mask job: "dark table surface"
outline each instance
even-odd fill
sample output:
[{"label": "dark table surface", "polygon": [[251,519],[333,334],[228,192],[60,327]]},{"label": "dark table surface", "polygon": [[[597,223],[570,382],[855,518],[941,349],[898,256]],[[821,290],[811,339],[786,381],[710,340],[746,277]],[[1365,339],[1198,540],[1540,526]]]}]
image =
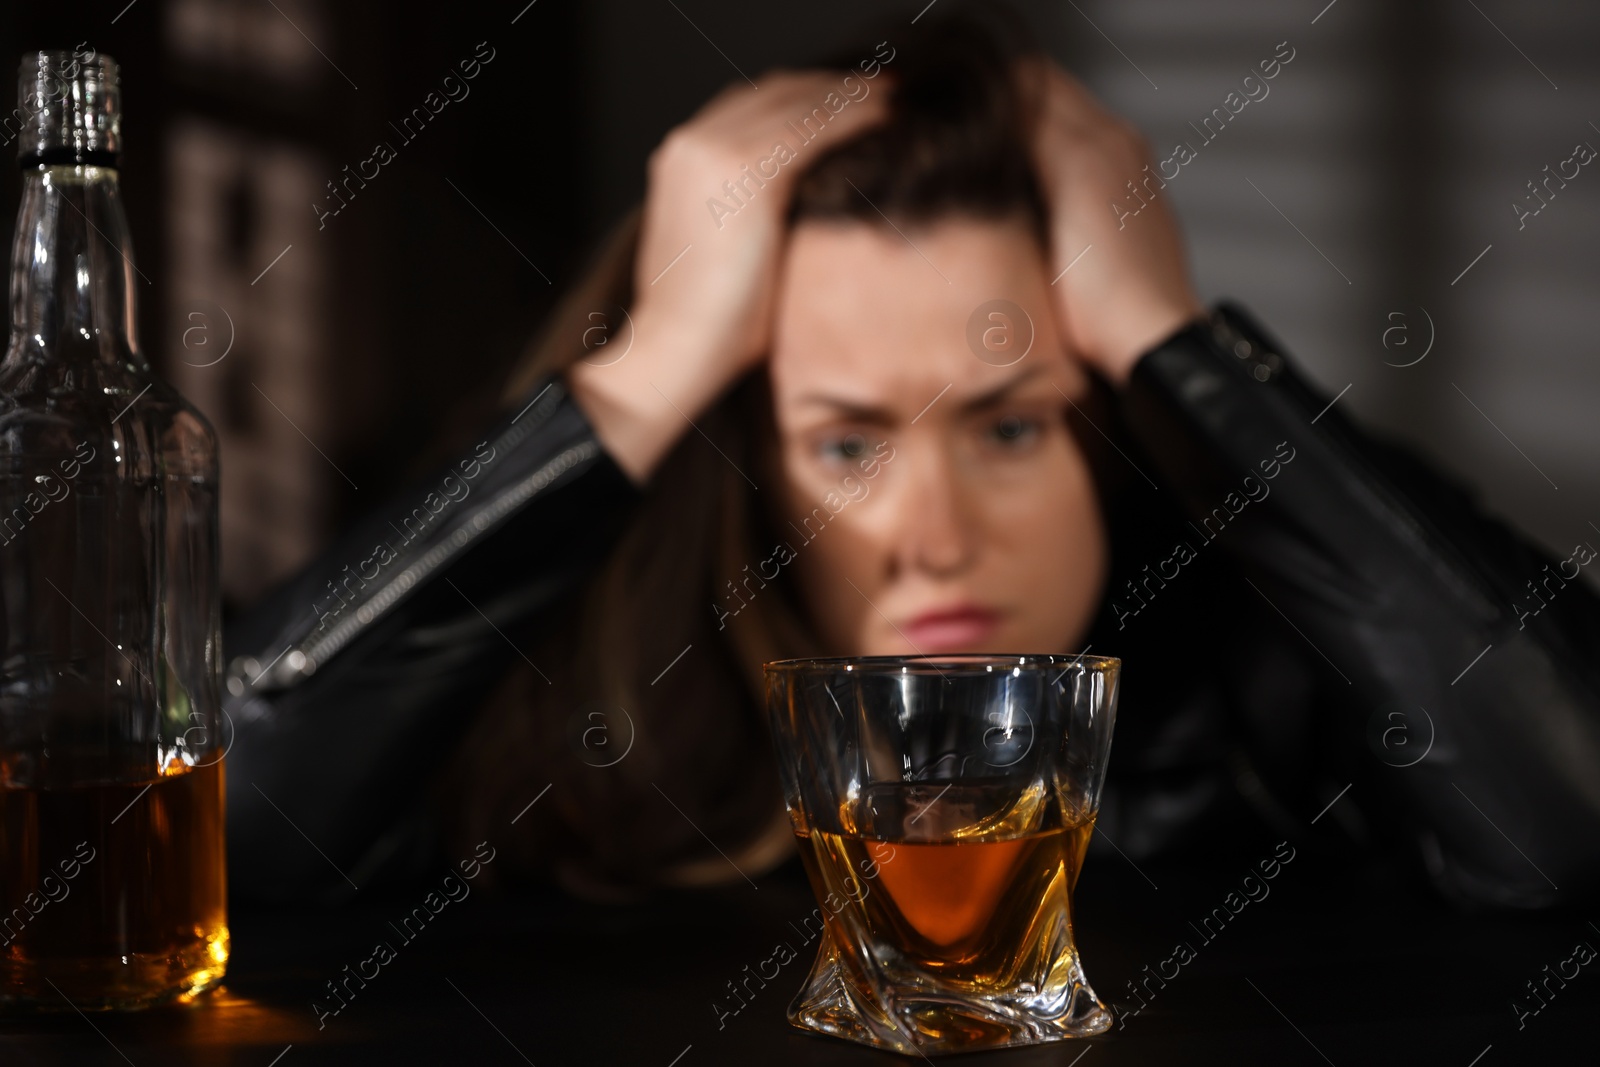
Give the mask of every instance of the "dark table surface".
[{"label": "dark table surface", "polygon": [[[233,909],[234,953],[225,985],[191,1005],[127,1014],[60,1015],[0,1020],[0,1065],[214,1064],[291,1067],[319,1064],[618,1064],[642,1067],[702,1067],[709,1064],[885,1064],[917,1061],[792,1029],[784,1015],[815,954],[810,944],[740,1011],[720,1019],[715,1005],[732,1006],[725,987],[770,957],[778,940],[799,941],[790,925],[816,906],[795,862],[755,883],[665,895],[628,907],[577,902],[553,893],[509,897],[478,891],[447,906],[409,942],[390,926],[418,904],[427,887],[333,912]],[[1545,985],[1544,1008],[1519,1018],[1512,1001],[1536,1006],[1525,985],[1553,974],[1581,941],[1600,948],[1600,914],[1462,915],[1397,882],[1382,870],[1321,862],[1304,846],[1270,883],[1207,939],[1195,925],[1238,888],[1251,866],[1136,868],[1116,856],[1092,855],[1076,894],[1077,935],[1086,972],[1099,993],[1120,1012],[1119,1026],[1094,1039],[953,1058],[964,1065],[1131,1065],[1428,1063],[1457,1067],[1600,1062],[1593,1026],[1600,994],[1600,960]],[[397,952],[339,1013],[319,1019],[312,1002],[336,1007],[325,986],[371,955],[380,940]],[[1171,980],[1149,981],[1141,1010],[1128,985],[1159,970]],[[1180,940],[1194,952],[1183,966],[1169,961]]]}]

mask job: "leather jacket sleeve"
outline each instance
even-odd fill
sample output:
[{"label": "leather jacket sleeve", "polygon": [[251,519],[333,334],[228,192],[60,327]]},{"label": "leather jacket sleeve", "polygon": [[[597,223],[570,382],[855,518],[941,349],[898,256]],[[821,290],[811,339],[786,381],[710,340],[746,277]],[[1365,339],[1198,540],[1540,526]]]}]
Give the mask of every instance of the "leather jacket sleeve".
[{"label": "leather jacket sleeve", "polygon": [[230,886],[243,895],[282,900],[338,899],[424,851],[425,784],[439,759],[456,748],[478,706],[520,648],[512,642],[521,625],[550,618],[607,554],[639,493],[601,446],[558,375],[536,383],[519,410],[503,415],[479,444],[370,513],[267,599],[231,623],[225,635],[224,709],[232,731],[226,756]]},{"label": "leather jacket sleeve", "polygon": [[[1277,343],[1238,308],[1224,303],[1208,321],[1187,326],[1139,359],[1122,394],[1122,420],[1201,533],[1242,513],[1216,540],[1238,573],[1237,597],[1258,600],[1303,642],[1317,671],[1318,713],[1331,715],[1350,789],[1337,803],[1352,803],[1407,841],[1438,889],[1458,901],[1531,908],[1584,898],[1600,885],[1600,600],[1576,571],[1595,556],[1586,540],[1567,560],[1556,560],[1480,508],[1466,490],[1407,451],[1356,428],[1333,399],[1308,385]],[[1244,635],[1211,634],[1232,671],[1261,670]],[[1418,757],[1386,758],[1384,731],[1392,720],[1408,723]]]}]

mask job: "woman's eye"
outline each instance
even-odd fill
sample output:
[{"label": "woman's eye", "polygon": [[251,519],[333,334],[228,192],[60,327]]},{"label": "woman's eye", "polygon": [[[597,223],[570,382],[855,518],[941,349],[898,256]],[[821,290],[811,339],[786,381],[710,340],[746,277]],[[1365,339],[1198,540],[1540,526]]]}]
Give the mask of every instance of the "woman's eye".
[{"label": "woman's eye", "polygon": [[859,433],[852,433],[840,438],[826,440],[820,444],[819,451],[823,458],[836,461],[847,462],[858,459],[868,452],[866,437]]},{"label": "woman's eye", "polygon": [[1039,434],[1041,427],[1038,420],[1025,418],[1015,415],[1007,415],[988,427],[987,435],[991,441],[1005,448],[1017,448],[1032,442]]}]

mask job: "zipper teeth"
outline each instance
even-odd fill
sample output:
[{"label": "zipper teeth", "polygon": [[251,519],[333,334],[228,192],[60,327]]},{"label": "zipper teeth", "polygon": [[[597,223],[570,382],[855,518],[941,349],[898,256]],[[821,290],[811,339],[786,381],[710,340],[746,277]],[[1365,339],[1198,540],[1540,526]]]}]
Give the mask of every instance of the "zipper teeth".
[{"label": "zipper teeth", "polygon": [[577,464],[599,453],[599,445],[592,440],[563,451],[456,530],[447,541],[432,548],[396,576],[356,610],[354,617],[337,625],[324,637],[300,647],[305,659],[297,674],[310,675],[318,665],[346,645],[360,632],[382,617],[395,603],[442,563],[474,540],[508,512],[542,490]]},{"label": "zipper teeth", "polygon": [[[277,688],[284,688],[314,672],[315,668],[350,642],[356,635],[383,616],[405,594],[432,571],[483,533],[512,509],[527,501],[577,464],[600,454],[600,444],[592,438],[566,449],[484,507],[457,528],[444,543],[436,545],[386,583],[343,622],[336,624],[323,638],[313,638],[297,648],[302,658],[298,667],[288,666],[289,655],[282,655],[272,673],[281,680]],[[551,393],[524,424],[510,428],[495,440],[495,449],[509,451],[548,419],[566,394],[557,381],[540,394]],[[269,681],[265,673],[245,683],[254,690]],[[292,642],[285,652],[297,650]]]}]

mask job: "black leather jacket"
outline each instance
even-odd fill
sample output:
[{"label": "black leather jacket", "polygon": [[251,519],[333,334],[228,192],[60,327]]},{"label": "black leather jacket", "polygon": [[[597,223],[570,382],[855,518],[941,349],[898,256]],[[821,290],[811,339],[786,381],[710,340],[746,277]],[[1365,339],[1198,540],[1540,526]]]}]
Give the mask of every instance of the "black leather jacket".
[{"label": "black leather jacket", "polygon": [[[1535,908],[1591,896],[1600,876],[1600,597],[1550,556],[1480,509],[1466,491],[1404,450],[1366,435],[1298,374],[1281,347],[1237,308],[1226,305],[1144,354],[1117,399],[1122,455],[1137,474],[1129,505],[1113,518],[1112,581],[1091,637],[1093,651],[1125,660],[1119,720],[1098,834],[1130,860],[1205,851],[1249,822],[1278,834],[1340,840],[1353,850],[1391,846],[1448,897],[1479,904]],[[396,857],[429,855],[432,822],[420,782],[462,738],[485,695],[515,654],[503,632],[551,610],[602,562],[639,494],[600,445],[558,376],[541,382],[473,451],[338,538],[318,559],[228,628],[225,706],[235,730],[227,772],[231,883],[237,893],[277,899],[335,898],[399,868]]]}]

